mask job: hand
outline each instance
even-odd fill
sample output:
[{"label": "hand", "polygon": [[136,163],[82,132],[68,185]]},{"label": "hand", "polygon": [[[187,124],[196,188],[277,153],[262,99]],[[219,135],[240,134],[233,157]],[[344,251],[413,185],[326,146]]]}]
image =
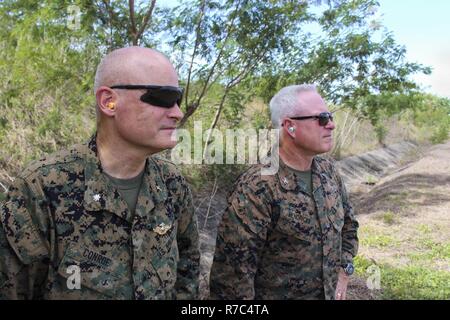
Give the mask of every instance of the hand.
[{"label": "hand", "polygon": [[343,269],[340,269],[338,276],[338,280],[335,293],[335,300],[346,300],[346,293],[349,280],[349,276],[345,273]]}]

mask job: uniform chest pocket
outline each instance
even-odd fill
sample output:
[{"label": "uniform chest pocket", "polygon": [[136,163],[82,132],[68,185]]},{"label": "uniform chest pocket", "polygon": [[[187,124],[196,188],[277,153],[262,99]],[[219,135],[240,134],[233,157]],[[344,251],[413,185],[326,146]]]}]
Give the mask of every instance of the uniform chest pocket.
[{"label": "uniform chest pocket", "polygon": [[335,202],[335,206],[330,209],[328,209],[327,213],[327,217],[329,221],[330,221],[336,232],[340,233],[342,230],[344,223],[344,211],[343,206],[341,201]]},{"label": "uniform chest pocket", "polygon": [[159,257],[162,257],[170,253],[176,241],[176,225],[174,221],[170,219],[163,219],[156,217],[146,224],[147,230],[146,235],[147,245],[151,248],[157,252]]},{"label": "uniform chest pocket", "polygon": [[132,288],[129,280],[131,276],[123,273],[126,268],[117,264],[112,258],[84,246],[72,246],[67,249],[58,267],[58,274],[63,277],[66,282],[67,289],[82,298],[91,299],[105,298],[124,299],[130,299],[132,296]]},{"label": "uniform chest pocket", "polygon": [[343,227],[344,223],[344,211],[341,194],[337,188],[330,188],[330,192],[326,194],[325,201],[325,206],[324,208],[326,215],[336,232],[340,233]]},{"label": "uniform chest pocket", "polygon": [[315,226],[314,211],[309,208],[308,207],[307,203],[300,203],[296,204],[290,203],[281,208],[279,218],[276,226],[276,230],[285,235],[289,237],[294,238],[301,241],[304,245],[310,245],[313,239],[315,232]]},{"label": "uniform chest pocket", "polygon": [[340,233],[344,224],[344,208],[342,202],[342,196],[341,191],[337,185],[333,180],[329,180],[324,186],[324,209],[327,217],[336,232]]},{"label": "uniform chest pocket", "polygon": [[175,221],[166,217],[154,217],[147,224],[146,241],[145,245],[150,253],[150,262],[160,281],[160,287],[165,290],[169,290],[174,287],[176,279],[176,269],[179,258],[178,249],[176,238],[177,228]]}]

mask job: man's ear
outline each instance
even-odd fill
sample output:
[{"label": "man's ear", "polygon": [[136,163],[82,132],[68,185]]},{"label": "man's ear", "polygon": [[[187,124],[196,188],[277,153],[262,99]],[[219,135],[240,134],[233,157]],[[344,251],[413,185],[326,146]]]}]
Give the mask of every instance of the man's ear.
[{"label": "man's ear", "polygon": [[282,127],[284,131],[285,130],[289,136],[293,137],[295,136],[296,128],[296,127],[293,121],[289,119],[284,119],[282,123]]},{"label": "man's ear", "polygon": [[117,98],[117,96],[113,90],[108,87],[105,86],[101,86],[96,92],[96,96],[97,106],[100,112],[105,115],[108,116],[114,116],[116,108]]}]

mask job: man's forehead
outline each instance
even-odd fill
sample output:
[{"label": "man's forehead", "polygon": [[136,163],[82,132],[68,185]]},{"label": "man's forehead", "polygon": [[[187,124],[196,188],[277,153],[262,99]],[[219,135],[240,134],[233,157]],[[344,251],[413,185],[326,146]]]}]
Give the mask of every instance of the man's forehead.
[{"label": "man's forehead", "polygon": [[104,66],[104,75],[108,84],[159,84],[160,82],[164,84],[174,84],[178,81],[178,77],[174,68],[170,61],[163,55],[157,51],[147,50],[141,50],[138,48],[130,48],[130,50],[119,50],[110,56],[108,58]]},{"label": "man's forehead", "polygon": [[311,103],[314,102],[319,102],[323,101],[322,96],[321,98],[320,94],[315,91],[304,91],[299,93],[299,100]]},{"label": "man's forehead", "polygon": [[326,104],[322,97],[317,92],[311,91],[307,91],[309,92],[303,92],[299,94],[298,104],[296,106],[296,111],[303,113],[308,113],[316,111],[327,111],[328,109]]},{"label": "man's forehead", "polygon": [[178,77],[174,69],[170,65],[166,66],[150,64],[144,64],[138,67],[132,66],[134,67],[122,68],[123,72],[119,73],[117,78],[114,79],[114,83],[129,84],[156,85],[171,85],[176,86],[178,83]]}]

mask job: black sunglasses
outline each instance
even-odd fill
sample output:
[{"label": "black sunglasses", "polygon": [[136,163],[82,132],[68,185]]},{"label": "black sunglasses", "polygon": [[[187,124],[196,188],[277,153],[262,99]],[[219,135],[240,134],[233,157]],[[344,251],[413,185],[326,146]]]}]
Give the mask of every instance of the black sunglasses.
[{"label": "black sunglasses", "polygon": [[169,108],[173,107],[176,103],[179,107],[181,104],[183,93],[183,89],[178,87],[169,86],[147,85],[115,85],[110,87],[112,89],[126,89],[133,90],[144,89],[148,91],[140,97],[140,100],[146,103],[156,106],[164,108]]},{"label": "black sunglasses", "polygon": [[310,116],[294,117],[290,117],[290,119],[295,120],[315,119],[317,119],[319,120],[319,125],[321,126],[325,126],[327,125],[329,121],[333,121],[333,117],[332,113],[328,112],[323,112],[318,115]]}]

